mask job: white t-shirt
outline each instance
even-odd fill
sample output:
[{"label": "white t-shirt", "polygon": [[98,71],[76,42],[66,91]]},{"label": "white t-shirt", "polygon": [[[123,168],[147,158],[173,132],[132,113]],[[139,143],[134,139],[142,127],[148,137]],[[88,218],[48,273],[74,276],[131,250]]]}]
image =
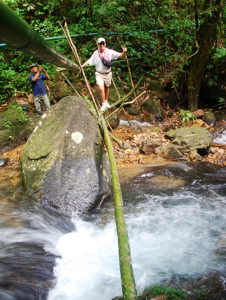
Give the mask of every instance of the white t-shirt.
[{"label": "white t-shirt", "polygon": [[[97,72],[104,73],[108,72],[112,69],[105,66],[104,65],[99,55],[98,50],[96,50],[92,55],[88,61],[88,64],[91,66],[95,66]],[[120,55],[120,53],[115,51],[111,49],[105,48],[106,53],[107,52],[109,60],[117,60]]]}]

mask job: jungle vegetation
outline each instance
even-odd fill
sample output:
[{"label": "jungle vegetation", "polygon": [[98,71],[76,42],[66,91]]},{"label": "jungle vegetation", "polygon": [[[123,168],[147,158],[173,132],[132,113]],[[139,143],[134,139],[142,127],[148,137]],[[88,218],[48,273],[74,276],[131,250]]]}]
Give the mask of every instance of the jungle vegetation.
[{"label": "jungle vegetation", "polygon": [[[37,1],[27,0],[5,0],[3,1],[44,37],[55,37],[63,35],[59,22],[63,23],[65,18],[68,24],[71,35],[78,35],[73,39],[78,50],[80,57],[83,62],[89,57],[96,48],[95,38],[102,36],[106,37],[108,47],[120,51],[122,45],[126,45],[128,49],[128,58],[135,83],[142,75],[148,83],[154,78],[164,76],[167,82],[166,87],[171,90],[175,98],[184,107],[195,111],[199,106],[199,100],[200,90],[208,86],[222,86],[225,79],[224,75],[226,51],[223,38],[224,34],[224,9],[222,0],[137,0],[133,1],[127,0],[42,0]],[[56,75],[56,68],[51,65],[42,63],[18,50],[7,47],[0,47],[0,104],[9,102],[11,98],[18,94],[30,94],[31,88],[28,79],[29,72],[28,67],[31,63],[40,63],[45,67],[52,78]],[[116,61],[114,65],[114,72],[119,83],[130,88],[130,81],[126,61],[122,62]],[[61,38],[50,42],[55,49],[70,59],[74,59],[66,40]],[[91,84],[94,84],[93,70],[87,68],[86,72]],[[69,78],[74,82],[83,80],[78,75],[69,73]],[[210,101],[210,105],[217,104]]]}]

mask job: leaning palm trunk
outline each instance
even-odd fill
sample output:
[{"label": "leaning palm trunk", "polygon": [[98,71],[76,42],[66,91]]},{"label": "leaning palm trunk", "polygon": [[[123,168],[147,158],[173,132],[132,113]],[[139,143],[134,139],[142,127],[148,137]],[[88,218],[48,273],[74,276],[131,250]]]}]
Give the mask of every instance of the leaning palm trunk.
[{"label": "leaning palm trunk", "polygon": [[104,137],[108,152],[111,170],[113,191],[114,202],[115,212],[115,217],[117,230],[119,250],[119,256],[121,277],[121,281],[123,294],[123,300],[133,300],[137,299],[137,295],[135,282],[133,272],[130,250],[129,241],[128,235],[124,218],[123,209],[123,203],[120,185],[119,181],[118,176],[117,168],[112,145],[107,127],[106,126],[103,116],[101,116],[100,120],[104,133]]}]

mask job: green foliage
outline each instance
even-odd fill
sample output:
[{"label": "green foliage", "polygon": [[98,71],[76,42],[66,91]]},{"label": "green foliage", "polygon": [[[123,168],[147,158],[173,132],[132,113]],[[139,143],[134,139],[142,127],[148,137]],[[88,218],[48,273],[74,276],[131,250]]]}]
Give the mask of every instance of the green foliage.
[{"label": "green foliage", "polygon": [[9,131],[9,139],[14,139],[14,138],[18,133],[21,127],[29,121],[29,120],[24,113],[24,112],[21,107],[16,103],[18,102],[13,102],[6,111],[1,114],[0,130],[1,129],[8,129]]},{"label": "green foliage", "polygon": [[220,97],[218,100],[218,105],[217,103],[216,107],[217,105],[219,110],[225,108],[226,104],[226,102],[224,98]]},{"label": "green foliage", "polygon": [[[183,65],[186,56],[190,54],[195,35],[192,6],[188,5],[186,0],[176,1],[161,1],[161,6],[157,0],[138,0],[134,1],[126,0],[100,0],[80,0],[76,1],[70,0],[44,0],[35,2],[31,0],[5,0],[6,3],[44,37],[64,35],[57,21],[63,22],[65,17],[68,23],[71,35],[75,34],[80,36],[74,39],[82,62],[88,59],[96,48],[95,38],[104,35],[107,41],[107,47],[121,51],[121,45],[126,44],[128,51],[128,58],[135,83],[141,76],[152,77],[157,73],[166,72]],[[0,103],[6,102],[19,91],[27,93],[31,91],[30,84],[28,80],[29,71],[27,68],[30,63],[37,61],[19,51],[0,48],[0,66],[2,70],[0,77]],[[127,65],[125,59],[114,62],[113,69],[117,83],[125,82],[126,87],[130,87]],[[74,59],[66,40],[56,40],[49,42],[57,51],[70,59]],[[86,73],[91,84],[96,84],[92,68],[87,68]],[[55,67],[44,65],[50,76],[54,74]],[[95,32],[97,35],[88,35]],[[109,35],[105,33],[118,33]]]},{"label": "green foliage", "polygon": [[214,55],[213,54],[213,59],[218,59],[216,60],[224,58],[226,55],[226,48],[222,47],[223,48],[216,48],[216,51]]},{"label": "green foliage", "polygon": [[181,290],[165,286],[155,285],[150,288],[145,289],[144,293],[143,294],[144,296],[155,297],[162,295],[166,296],[165,297],[165,300],[181,300],[186,299],[188,298],[186,292]]},{"label": "green foliage", "polygon": [[179,115],[181,119],[183,126],[184,126],[188,125],[191,120],[195,119],[195,117],[194,113],[191,112],[187,110],[182,110],[184,109],[180,110]]}]

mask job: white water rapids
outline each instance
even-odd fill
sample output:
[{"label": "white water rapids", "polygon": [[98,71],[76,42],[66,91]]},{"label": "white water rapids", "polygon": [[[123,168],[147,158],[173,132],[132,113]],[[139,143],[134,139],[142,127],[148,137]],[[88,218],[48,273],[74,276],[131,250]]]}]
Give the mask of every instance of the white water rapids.
[{"label": "white water rapids", "polygon": [[[127,197],[139,198],[135,204],[127,204],[126,213],[126,222],[128,227],[135,278],[138,290],[142,291],[145,287],[166,281],[175,276],[186,278],[195,278],[209,272],[217,270],[222,273],[223,264],[218,252],[226,238],[225,233],[226,215],[222,213],[225,206],[225,198],[211,184],[191,191],[185,189],[166,195],[153,195],[146,191],[135,195],[132,191]],[[76,219],[73,220],[76,230],[64,235],[58,240],[56,248],[61,257],[57,258],[54,272],[56,279],[55,284],[48,296],[48,300],[109,300],[116,296],[121,295],[120,276],[118,259],[117,240],[112,208],[108,208],[104,217],[99,216],[95,222],[84,221]]]}]

